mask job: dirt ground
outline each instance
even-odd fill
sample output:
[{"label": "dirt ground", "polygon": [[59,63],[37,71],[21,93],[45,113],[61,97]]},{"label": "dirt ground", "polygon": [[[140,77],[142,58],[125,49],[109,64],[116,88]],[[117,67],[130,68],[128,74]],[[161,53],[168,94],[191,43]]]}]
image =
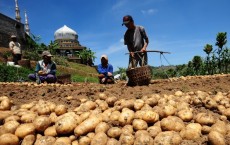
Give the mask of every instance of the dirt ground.
[{"label": "dirt ground", "polygon": [[[64,104],[71,108],[78,106],[80,103],[79,99],[83,98],[96,99],[98,98],[99,93],[104,93],[108,96],[115,96],[118,98],[140,98],[145,95],[156,94],[161,94],[159,95],[168,94],[173,94],[177,91],[188,92],[195,92],[199,90],[213,94],[215,94],[218,92],[226,93],[230,93],[230,74],[226,75],[200,76],[175,78],[171,79],[159,80],[152,80],[148,86],[136,86],[134,87],[126,86],[126,82],[118,80],[116,84],[108,84],[106,85],[94,83],[76,83],[60,85],[36,85],[30,84],[30,86],[26,83],[20,83],[0,84],[0,96],[4,95],[10,97],[16,105],[19,105],[42,99],[54,102],[58,104]],[[69,100],[67,96],[72,96],[73,99]]]},{"label": "dirt ground", "polygon": [[[68,106],[69,110],[73,109],[80,105],[80,99],[85,98],[94,100],[98,98],[100,93],[104,93],[108,96],[114,96],[120,99],[139,98],[153,94],[165,95],[175,94],[176,91],[181,91],[185,93],[190,92],[202,91],[213,95],[220,92],[230,95],[230,74],[222,74],[224,75],[202,76],[184,77],[176,78],[161,80],[152,80],[148,86],[136,86],[134,87],[126,86],[126,82],[122,81],[118,81],[114,84],[110,84],[106,85],[94,83],[82,83],[60,84],[44,84],[38,85],[34,83],[0,83],[0,96],[6,96],[10,98],[16,106],[17,106],[34,101],[37,101],[41,99],[47,101],[51,101],[57,104],[64,104]],[[208,144],[207,141],[207,135],[203,135],[199,140],[193,141],[189,140],[185,140],[180,144],[189,145],[195,145],[200,144],[204,145]],[[200,112],[209,112],[212,110],[208,110],[204,107],[191,106],[196,114]],[[226,141],[226,144],[230,144],[230,135],[225,137]],[[216,118],[220,118],[220,114],[216,112],[212,112]],[[224,120],[229,124],[229,120]]]}]

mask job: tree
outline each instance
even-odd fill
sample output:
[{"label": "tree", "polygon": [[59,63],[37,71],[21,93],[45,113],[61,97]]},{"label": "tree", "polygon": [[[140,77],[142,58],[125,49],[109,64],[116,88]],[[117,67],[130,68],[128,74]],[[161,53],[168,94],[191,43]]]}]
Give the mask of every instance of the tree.
[{"label": "tree", "polygon": [[59,48],[59,44],[56,42],[51,41],[49,45],[48,46],[48,50],[49,50],[51,54],[56,54],[56,49]]},{"label": "tree", "polygon": [[95,61],[96,55],[95,57],[95,52],[94,52],[89,49],[85,48],[81,51],[79,51],[77,55],[81,58],[81,63],[87,65],[91,66],[95,64],[93,62]]},{"label": "tree", "polygon": [[209,44],[206,44],[203,50],[205,51],[208,56],[207,57],[206,63],[208,74],[211,74],[210,69],[211,69],[210,64],[210,54],[212,51],[213,50],[213,46]]},{"label": "tree", "polygon": [[222,71],[222,69],[221,65],[222,67],[221,61],[222,57],[221,59],[221,55],[223,47],[227,42],[227,32],[219,32],[217,35],[216,39],[217,43],[216,41],[216,46],[218,46],[219,47],[217,51],[218,57],[218,63],[219,73],[223,72]]},{"label": "tree", "polygon": [[193,67],[196,73],[196,75],[199,75],[200,73],[200,71],[202,68],[201,69],[202,65],[202,58],[199,56],[194,56],[192,62]]}]

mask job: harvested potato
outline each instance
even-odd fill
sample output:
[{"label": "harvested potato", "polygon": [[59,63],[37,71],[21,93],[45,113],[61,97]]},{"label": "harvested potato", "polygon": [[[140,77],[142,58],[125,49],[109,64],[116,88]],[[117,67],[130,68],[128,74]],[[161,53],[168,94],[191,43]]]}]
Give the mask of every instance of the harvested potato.
[{"label": "harvested potato", "polygon": [[18,145],[19,143],[19,139],[16,135],[9,133],[7,133],[0,136],[0,145]]},{"label": "harvested potato", "polygon": [[61,116],[63,117],[59,118],[55,124],[55,126],[57,134],[67,134],[72,133],[79,123],[80,123],[79,120],[75,119],[75,116],[67,115],[65,116]]},{"label": "harvested potato", "polygon": [[49,127],[51,123],[49,117],[45,116],[38,116],[38,118],[37,116],[33,122],[34,126],[36,130],[36,131],[40,132],[44,132],[46,128],[48,128]]},{"label": "harvested potato", "polygon": [[77,137],[90,132],[95,130],[96,126],[102,121],[102,119],[101,115],[96,115],[98,116],[93,116],[87,119],[78,125],[74,130],[75,137],[76,135]]},{"label": "harvested potato", "polygon": [[155,138],[161,131],[162,133],[161,127],[157,126],[150,126],[152,127],[148,127],[147,130],[148,131],[150,136],[153,138]]},{"label": "harvested potato", "polygon": [[148,134],[141,134],[137,137],[136,138],[134,142],[134,145],[140,145],[144,144],[149,145],[153,145],[154,143],[154,141],[152,137]]},{"label": "harvested potato", "polygon": [[178,117],[182,119],[182,120],[187,122],[192,120],[193,118],[193,112],[189,109],[184,109],[180,111],[179,111],[177,115],[178,115]]},{"label": "harvested potato", "polygon": [[162,132],[157,135],[154,140],[154,144],[159,145],[157,144],[162,145],[178,145],[182,142],[182,138],[180,136],[178,132],[172,131],[164,131],[166,132]]},{"label": "harvested potato", "polygon": [[122,129],[122,133],[125,133],[123,134],[128,133],[133,134],[134,130],[133,131],[133,126],[131,125],[125,125]]},{"label": "harvested potato", "polygon": [[44,132],[44,135],[47,136],[51,136],[56,137],[57,135],[57,133],[55,125],[53,126],[51,126],[47,128]]},{"label": "harvested potato", "polygon": [[200,123],[202,125],[211,125],[215,123],[215,119],[214,118],[211,114],[203,113],[198,113],[195,117],[195,122]]},{"label": "harvested potato", "polygon": [[180,135],[183,139],[188,140],[195,140],[200,138],[202,134],[201,133],[202,126],[200,124],[196,123],[191,123],[187,125],[186,128],[182,129],[180,133]]},{"label": "harvested potato", "polygon": [[114,103],[119,99],[117,97],[113,96],[106,98],[106,100],[105,100],[110,107],[114,106]]},{"label": "harvested potato", "polygon": [[208,142],[213,145],[226,145],[225,141],[225,137],[220,133],[216,131],[211,131],[208,135]]},{"label": "harvested potato", "polygon": [[119,141],[114,138],[109,138],[107,142],[107,145],[121,145]]},{"label": "harvested potato", "polygon": [[135,140],[133,135],[129,133],[122,133],[120,136],[119,141],[121,144],[122,145],[133,145],[134,144],[134,140]]},{"label": "harvested potato", "polygon": [[36,138],[38,139],[36,140],[34,145],[51,145],[55,143],[56,139],[54,137],[48,136],[41,136],[40,138]]},{"label": "harvested potato", "polygon": [[91,141],[91,139],[90,138],[86,136],[83,136],[79,138],[78,144],[81,145],[90,145]]},{"label": "harvested potato", "polygon": [[121,111],[113,111],[110,116],[110,121],[118,121],[121,113],[119,112]]},{"label": "harvested potato", "polygon": [[109,129],[110,127],[107,123],[103,122],[101,122],[96,126],[95,131],[95,133],[102,132],[106,133]]},{"label": "harvested potato", "polygon": [[225,122],[221,121],[217,121],[216,123],[211,126],[211,131],[216,131],[220,133],[224,136],[226,135],[227,131]]},{"label": "harvested potato", "polygon": [[108,108],[108,103],[107,105],[106,101],[102,100],[96,100],[95,102],[97,103],[98,107],[96,107],[103,111],[107,110]]},{"label": "harvested potato", "polygon": [[58,137],[53,145],[71,145],[71,140],[67,137],[59,137],[59,139]]},{"label": "harvested potato", "polygon": [[161,120],[160,123],[162,130],[167,131],[180,131],[185,128],[184,122],[178,117],[174,116],[168,116],[168,117]]},{"label": "harvested potato", "polygon": [[3,130],[4,128],[5,133],[10,133],[14,134],[17,128],[20,124],[16,121],[10,121],[6,122],[3,126]]},{"label": "harvested potato", "polygon": [[107,131],[107,135],[112,138],[119,138],[122,132],[122,130],[118,127],[112,127]]},{"label": "harvested potato", "polygon": [[134,101],[134,109],[136,110],[140,110],[144,105],[145,104],[144,100],[140,99],[138,99]]},{"label": "harvested potato", "polygon": [[67,108],[68,110],[67,106],[60,104],[62,105],[58,105],[55,107],[55,111],[56,115],[60,116],[61,115],[67,112]]},{"label": "harvested potato", "polygon": [[106,145],[107,143],[108,138],[106,134],[104,132],[100,132],[96,134],[95,135],[92,140],[91,143],[91,145]]},{"label": "harvested potato", "polygon": [[23,124],[20,124],[16,130],[15,133],[15,135],[19,137],[19,138],[23,138],[28,135],[36,133],[35,132],[35,128],[33,124],[34,123],[27,123]]},{"label": "harvested potato", "polygon": [[147,122],[141,119],[134,119],[132,123],[134,130],[145,130],[149,127],[148,126]]},{"label": "harvested potato", "polygon": [[33,123],[33,122],[38,115],[36,114],[38,113],[33,112],[29,112],[27,113],[22,115],[21,118],[21,122],[24,123]]},{"label": "harvested potato", "polygon": [[34,135],[27,135],[27,137],[26,135],[22,141],[21,145],[33,145],[36,139]]},{"label": "harvested potato", "polygon": [[127,108],[123,108],[125,109],[122,109],[121,115],[119,117],[119,122],[121,126],[125,126],[126,125],[131,124],[134,118],[134,111],[131,110]]}]

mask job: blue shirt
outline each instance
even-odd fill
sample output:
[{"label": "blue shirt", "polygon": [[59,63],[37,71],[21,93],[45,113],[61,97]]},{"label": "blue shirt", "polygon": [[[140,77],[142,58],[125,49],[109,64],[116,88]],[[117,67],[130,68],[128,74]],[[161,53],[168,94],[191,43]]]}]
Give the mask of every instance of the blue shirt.
[{"label": "blue shirt", "polygon": [[107,78],[108,72],[109,72],[113,74],[113,66],[110,64],[107,65],[107,67],[103,67],[102,64],[99,64],[97,69],[99,74],[104,74]]}]

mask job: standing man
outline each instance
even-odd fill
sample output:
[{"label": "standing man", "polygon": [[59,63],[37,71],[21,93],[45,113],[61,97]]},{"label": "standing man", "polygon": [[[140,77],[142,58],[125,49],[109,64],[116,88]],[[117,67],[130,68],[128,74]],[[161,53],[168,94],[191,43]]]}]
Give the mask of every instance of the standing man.
[{"label": "standing man", "polygon": [[12,53],[13,59],[14,64],[17,65],[18,65],[18,61],[21,60],[22,53],[21,49],[21,45],[20,44],[17,40],[17,37],[14,35],[12,35],[11,38],[11,40],[9,44],[9,47]]},{"label": "standing man", "polygon": [[[129,62],[128,69],[135,68],[138,64],[141,66],[147,65],[148,61],[147,57],[147,53],[146,51],[149,41],[148,37],[143,26],[136,26],[132,17],[133,16],[127,15],[123,17],[123,21],[122,26],[124,25],[128,28],[127,29],[124,36],[124,44],[127,45],[128,50],[130,54],[129,58]],[[133,53],[135,52],[140,52],[138,53]]]},{"label": "standing man", "polygon": [[102,55],[101,58],[101,64],[99,64],[97,69],[99,74],[98,76],[99,80],[99,81],[101,84],[105,84],[109,83],[110,84],[114,83],[113,68],[113,66],[112,65],[108,63],[108,59],[107,55]]}]

